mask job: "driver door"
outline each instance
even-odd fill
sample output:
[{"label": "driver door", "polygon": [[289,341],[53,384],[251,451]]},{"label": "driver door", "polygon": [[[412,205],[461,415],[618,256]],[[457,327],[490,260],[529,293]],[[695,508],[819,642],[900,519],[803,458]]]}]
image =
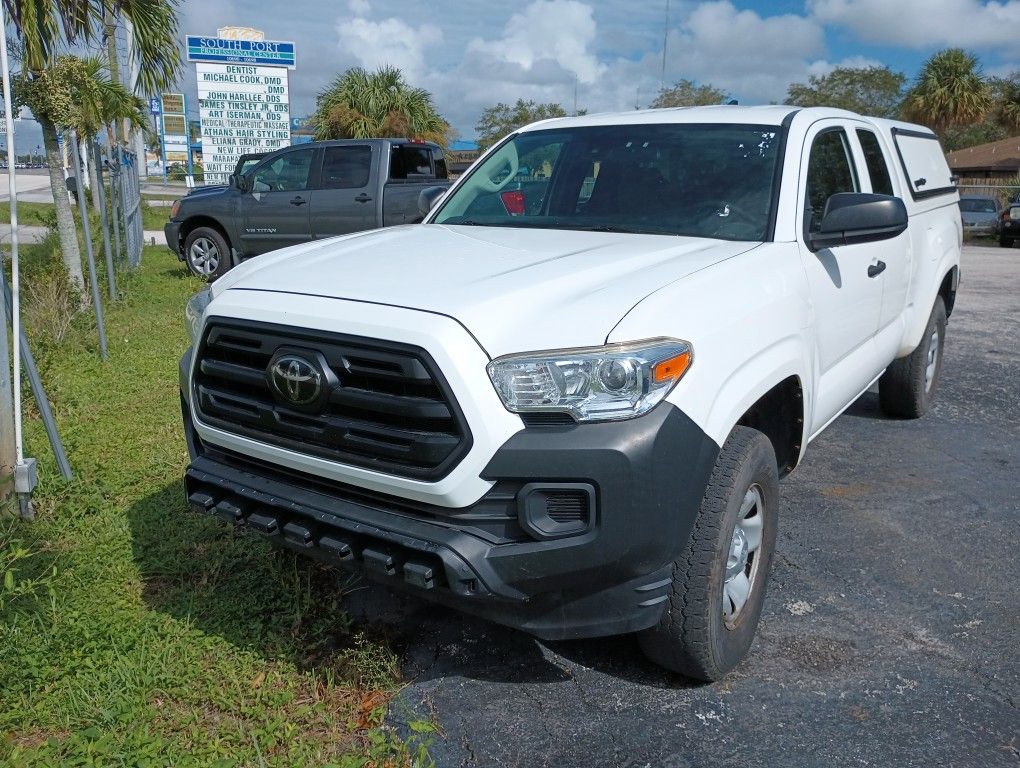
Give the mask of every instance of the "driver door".
[{"label": "driver door", "polygon": [[311,177],[317,150],[314,146],[290,150],[269,156],[251,173],[249,189],[242,198],[242,248],[244,255],[249,256],[309,241],[311,237],[309,214],[313,186]]},{"label": "driver door", "polygon": [[811,423],[811,434],[817,433],[867,387],[883,368],[874,343],[880,321],[883,293],[882,271],[878,268],[888,243],[869,243],[839,246],[812,251],[807,244],[807,234],[818,228],[828,200],[834,193],[861,192],[861,176],[847,127],[837,121],[821,121],[808,135],[801,167],[807,168],[799,194],[803,219],[799,240],[802,259],[809,284],[814,318],[815,358],[819,376]]}]

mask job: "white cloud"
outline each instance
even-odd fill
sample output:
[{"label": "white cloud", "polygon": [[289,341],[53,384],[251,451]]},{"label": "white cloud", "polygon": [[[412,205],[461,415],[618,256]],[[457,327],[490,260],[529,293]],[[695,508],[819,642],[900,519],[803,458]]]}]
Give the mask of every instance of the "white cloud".
[{"label": "white cloud", "polygon": [[368,16],[371,11],[371,4],[366,0],[349,0],[348,7],[355,16]]},{"label": "white cloud", "polygon": [[790,14],[763,17],[754,11],[738,9],[728,0],[698,4],[670,37],[667,61],[667,83],[684,78],[710,83],[738,96],[746,103],[765,103],[783,98],[788,83],[805,77],[816,57],[825,51],[824,32],[818,23],[802,16]]},{"label": "white cloud", "polygon": [[[386,65],[400,68],[411,81],[425,77],[429,69],[426,64],[426,53],[443,42],[443,31],[437,26],[430,23],[413,26],[404,20],[394,17],[376,21],[360,16],[337,21],[337,48],[342,58],[355,61],[362,66],[371,70]],[[370,8],[365,0],[352,0],[351,7]]]},{"label": "white cloud", "polygon": [[535,0],[521,12],[513,14],[506,24],[501,37],[494,40],[472,39],[467,46],[467,54],[477,54],[480,60],[490,59],[497,66],[504,63],[518,65],[523,71],[554,71],[558,69],[575,74],[582,83],[593,83],[605,70],[593,50],[596,33],[596,24],[592,7],[576,0]]},{"label": "white cloud", "polygon": [[861,40],[869,43],[918,48],[947,46],[1012,48],[1015,53],[1020,40],[1020,0],[1010,0],[986,2],[979,0],[808,0],[808,11],[821,23],[849,28]]}]

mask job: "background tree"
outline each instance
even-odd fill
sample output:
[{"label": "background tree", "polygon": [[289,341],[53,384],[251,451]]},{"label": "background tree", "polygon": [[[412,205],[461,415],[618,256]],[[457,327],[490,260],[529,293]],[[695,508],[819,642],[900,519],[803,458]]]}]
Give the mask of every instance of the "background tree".
[{"label": "background tree", "polygon": [[911,120],[927,125],[941,137],[950,128],[975,124],[983,120],[993,106],[991,89],[983,76],[977,57],[957,47],[938,52],[928,59],[905,98],[903,108],[904,116]]},{"label": "background tree", "polygon": [[691,80],[681,79],[669,88],[662,88],[650,105],[651,108],[683,107],[721,104],[729,100],[729,95],[724,91],[717,88],[710,84],[698,84]]},{"label": "background tree", "polygon": [[27,106],[41,126],[48,160],[51,186],[54,190],[54,202],[63,258],[72,289],[84,293],[84,281],[80,253],[73,215],[67,196],[57,142],[58,131],[73,130],[83,137],[93,136],[105,125],[119,119],[127,119],[138,125],[145,126],[144,103],[121,84],[110,79],[103,62],[96,58],[83,59],[75,56],[60,56],[45,70],[35,73],[17,72],[12,82],[12,97],[16,104]]},{"label": "background tree", "polygon": [[383,67],[373,73],[361,68],[353,68],[336,77],[332,84],[320,93],[317,100],[317,108],[312,120],[317,139],[400,137],[424,139],[447,146],[450,126],[437,112],[430,92],[410,86],[399,68]]},{"label": "background tree", "polygon": [[558,103],[538,103],[532,100],[526,101],[519,99],[512,106],[501,102],[484,110],[475,126],[478,136],[478,140],[481,150],[486,149],[510,133],[525,125],[541,120],[566,116],[566,111]]},{"label": "background tree", "polygon": [[1007,135],[1015,135],[1020,134],[1020,71],[1016,71],[1003,78],[989,78],[988,83],[993,95],[994,106],[992,112],[993,119],[1003,130]]},{"label": "background tree", "polygon": [[823,76],[810,76],[807,83],[793,83],[788,88],[786,99],[787,104],[805,107],[825,106],[845,109],[866,115],[890,118],[898,116],[900,111],[907,79],[905,75],[883,66],[860,67],[838,67]]},{"label": "background tree", "polygon": [[[18,81],[25,101],[41,125],[49,169],[50,184],[54,199],[62,252],[72,286],[80,290],[84,287],[79,249],[57,145],[57,126],[74,125],[75,116],[88,105],[68,103],[89,89],[76,78],[81,72],[69,58],[58,69],[58,51],[70,46],[93,42],[102,35],[111,14],[131,21],[133,49],[139,69],[138,88],[142,93],[154,93],[175,83],[181,66],[176,10],[177,0],[2,0],[17,33],[22,70]],[[40,116],[30,102],[47,112],[49,116]],[[93,97],[98,98],[97,92],[89,90]]]}]

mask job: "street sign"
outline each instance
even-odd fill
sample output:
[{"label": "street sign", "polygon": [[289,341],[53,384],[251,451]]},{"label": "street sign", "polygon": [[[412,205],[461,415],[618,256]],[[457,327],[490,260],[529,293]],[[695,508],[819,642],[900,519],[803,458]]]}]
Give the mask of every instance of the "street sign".
[{"label": "street sign", "polygon": [[187,35],[187,60],[191,62],[256,65],[277,67],[296,68],[296,57],[294,42],[238,39]]},{"label": "street sign", "polygon": [[161,112],[160,98],[156,97],[151,97],[149,106],[151,115],[159,115]]}]

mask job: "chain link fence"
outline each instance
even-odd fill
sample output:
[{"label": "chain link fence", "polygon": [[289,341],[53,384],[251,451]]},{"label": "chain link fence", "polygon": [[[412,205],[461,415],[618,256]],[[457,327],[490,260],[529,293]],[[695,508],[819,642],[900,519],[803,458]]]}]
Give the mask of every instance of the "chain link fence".
[{"label": "chain link fence", "polygon": [[137,267],[140,263],[144,240],[141,191],[138,169],[138,158],[134,153],[118,147],[119,163],[118,169],[121,209],[125,238],[125,247],[128,264],[132,267]]},{"label": "chain link fence", "polygon": [[961,196],[986,197],[995,199],[1001,208],[1009,202],[1015,199],[1020,192],[1020,184],[997,184],[979,180],[965,180],[960,181],[957,185]]}]

